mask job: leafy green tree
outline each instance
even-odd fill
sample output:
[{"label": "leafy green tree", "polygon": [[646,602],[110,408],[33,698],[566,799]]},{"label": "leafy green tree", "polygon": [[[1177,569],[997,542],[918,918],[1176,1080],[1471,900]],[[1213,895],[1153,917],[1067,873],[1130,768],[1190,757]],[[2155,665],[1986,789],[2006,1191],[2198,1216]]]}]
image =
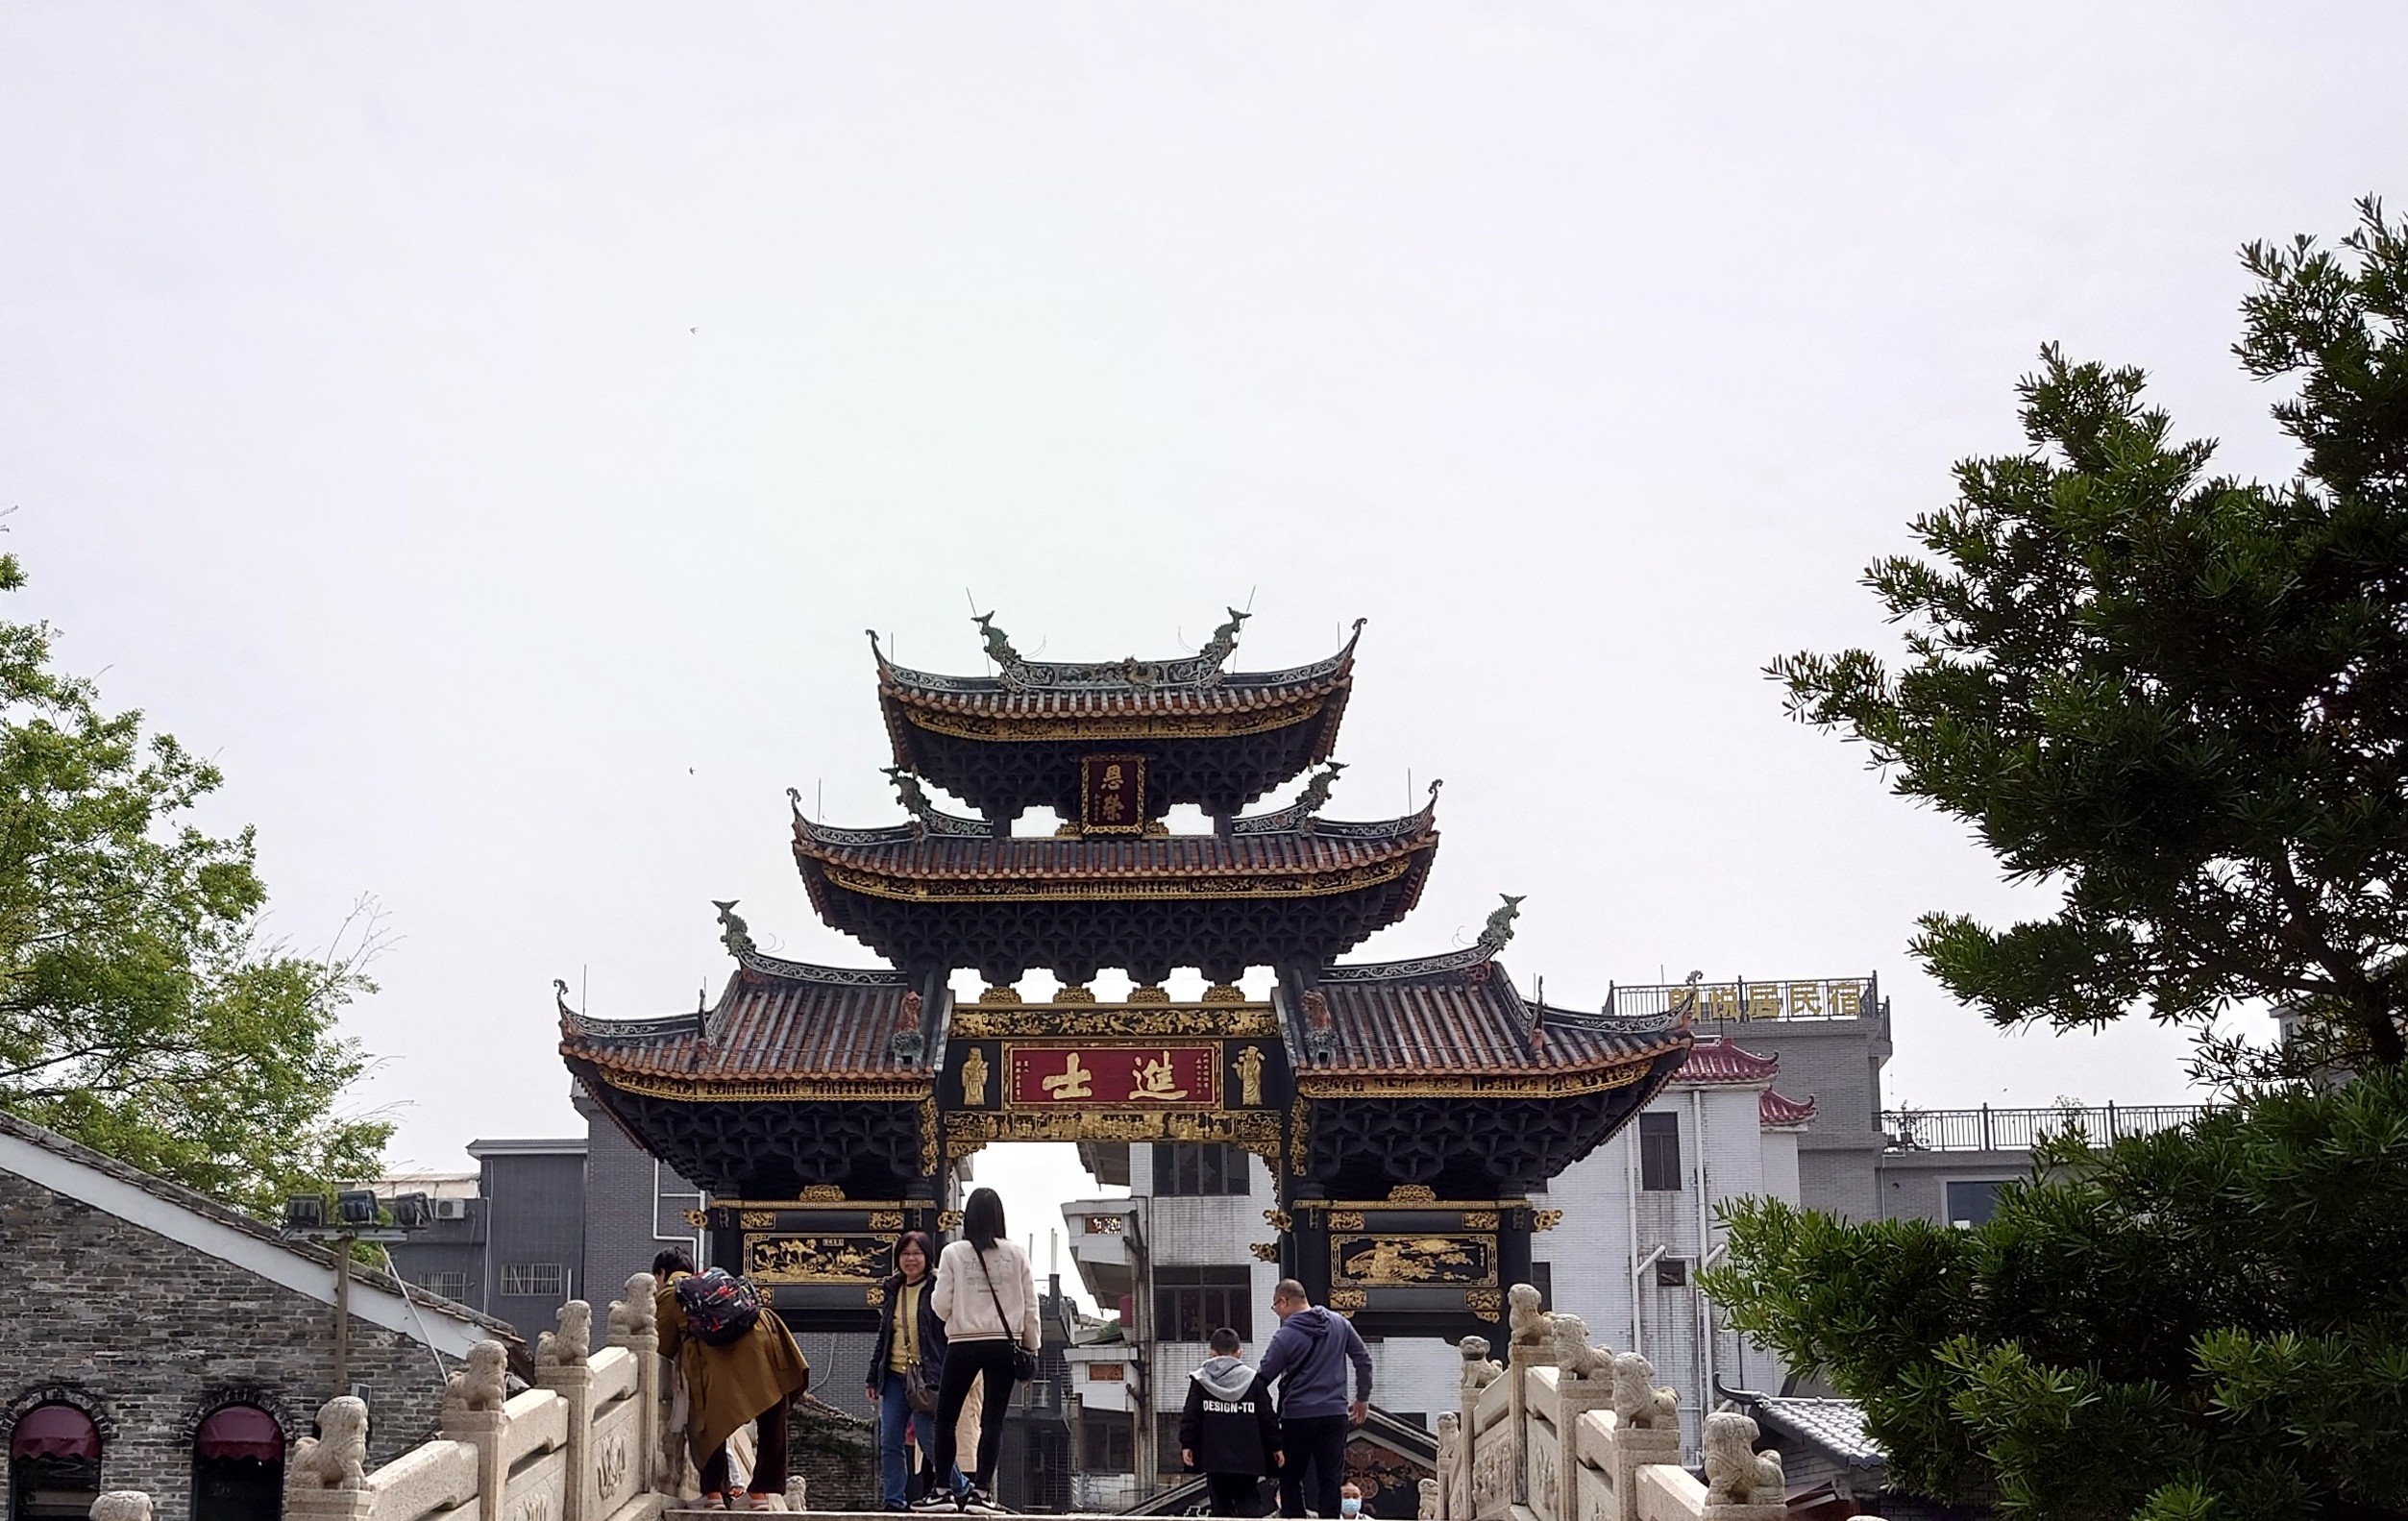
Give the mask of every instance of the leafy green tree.
[{"label": "leafy green tree", "polygon": [[1999,930],[1946,912],[1925,916],[1913,949],[1946,987],[2001,1024],[2095,1025],[2143,1006],[2156,1018],[2199,1025],[2236,1000],[2264,999],[2311,1011],[2351,1067],[2398,1066],[2408,1048],[2408,233],[2370,199],[2338,254],[2308,240],[2244,251],[2256,281],[2235,353],[2251,375],[2297,381],[2273,415],[2304,450],[2300,474],[2277,486],[2211,474],[2212,442],[2176,440],[2168,414],[2144,405],[2142,372],[2069,361],[2052,346],[2020,388],[2027,452],[1960,463],[1954,503],[1911,524],[1926,555],[1881,559],[1866,578],[1904,635],[1908,660],[1894,672],[1868,650],[1798,654],[1773,664],[1796,716],[1863,743],[1898,791],[1972,823],[2012,878],[2060,890],[2053,915]]},{"label": "leafy green tree", "polygon": [[[188,821],[196,801],[220,785],[220,773],[165,735],[143,736],[138,712],[104,713],[92,683],[54,672],[47,626],[0,620],[0,1106],[133,1164],[261,1214],[286,1194],[374,1173],[391,1125],[340,1112],[341,1095],[367,1066],[357,1044],[333,1033],[341,1009],[373,988],[363,968],[375,945],[374,915],[358,911],[325,957],[303,956],[262,939],[258,921],[266,893],[256,871],[253,832],[213,839]],[[24,574],[13,556],[0,556],[0,592],[21,588]]]},{"label": "leafy green tree", "polygon": [[2061,1521],[2276,1521],[2408,1515],[2408,1073],[2386,1068],[2334,1092],[2295,1084],[2256,1094],[2188,1128],[2123,1141],[2095,1154],[2070,1137],[2048,1147],[2049,1181],[2003,1189],[1992,1220],[1966,1231],[1911,1219],[1856,1225],[1763,1198],[1731,1206],[1729,1263],[1702,1276],[1733,1328],[1774,1350],[1791,1368],[1823,1368],[1840,1392],[1864,1402],[1869,1433],[1890,1453],[1893,1484],[1943,1499],[1995,1498],[2003,1511]]}]

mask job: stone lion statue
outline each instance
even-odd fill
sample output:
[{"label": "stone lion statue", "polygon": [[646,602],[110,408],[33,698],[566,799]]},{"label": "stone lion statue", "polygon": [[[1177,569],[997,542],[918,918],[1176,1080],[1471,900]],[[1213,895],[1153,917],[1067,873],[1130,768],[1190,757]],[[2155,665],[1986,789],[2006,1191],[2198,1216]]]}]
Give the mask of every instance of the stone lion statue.
[{"label": "stone lion statue", "polygon": [[151,1521],[153,1509],[151,1497],[146,1492],[137,1490],[112,1490],[100,1493],[91,1504],[87,1513],[91,1521]]},{"label": "stone lion statue", "polygon": [[364,1473],[370,1415],[366,1404],[357,1397],[345,1395],[327,1402],[319,1411],[317,1421],[322,1436],[301,1438],[295,1443],[287,1466],[287,1487],[332,1489],[356,1489],[366,1487]]},{"label": "stone lion statue", "polygon": [[1439,1487],[1437,1480],[1426,1478],[1419,1481],[1417,1488],[1418,1497],[1417,1513],[1418,1521],[1437,1521],[1439,1513]]},{"label": "stone lion statue", "polygon": [[1462,1384],[1465,1391],[1475,1391],[1504,1376],[1502,1366],[1487,1356],[1491,1346],[1486,1338],[1475,1335],[1463,1337],[1459,1347],[1462,1360]]},{"label": "stone lion statue", "polygon": [[608,1312],[607,1325],[613,1338],[635,1336],[650,1336],[657,1334],[656,1283],[653,1273],[639,1272],[629,1276],[626,1283],[626,1298],[612,1303]]},{"label": "stone lion statue", "polygon": [[1586,1381],[1602,1381],[1609,1375],[1612,1367],[1612,1354],[1605,1349],[1593,1346],[1589,1343],[1589,1332],[1583,1318],[1566,1312],[1554,1312],[1548,1316],[1555,1362],[1563,1378]]},{"label": "stone lion statue", "polygon": [[488,1339],[473,1344],[461,1367],[449,1376],[441,1402],[444,1414],[476,1411],[500,1411],[507,1397],[506,1349],[500,1341]]},{"label": "stone lion statue", "polygon": [[1544,1346],[1548,1339],[1546,1313],[1540,1309],[1541,1297],[1538,1289],[1532,1284],[1515,1284],[1509,1289],[1509,1328],[1511,1346]]},{"label": "stone lion statue", "polygon": [[1707,1414],[1702,1437],[1708,1505],[1779,1505],[1784,1502],[1785,1485],[1782,1462],[1778,1453],[1757,1453],[1753,1450],[1759,1432],[1754,1419],[1734,1411],[1717,1411]]},{"label": "stone lion statue", "polygon": [[557,1330],[540,1334],[534,1360],[538,1367],[562,1367],[581,1364],[591,1357],[591,1305],[585,1300],[570,1300],[561,1306],[557,1314]]},{"label": "stone lion statue", "polygon": [[1618,1425],[1627,1430],[1678,1429],[1677,1391],[1653,1386],[1654,1370],[1651,1362],[1635,1351],[1614,1355],[1611,1363],[1613,1408]]}]

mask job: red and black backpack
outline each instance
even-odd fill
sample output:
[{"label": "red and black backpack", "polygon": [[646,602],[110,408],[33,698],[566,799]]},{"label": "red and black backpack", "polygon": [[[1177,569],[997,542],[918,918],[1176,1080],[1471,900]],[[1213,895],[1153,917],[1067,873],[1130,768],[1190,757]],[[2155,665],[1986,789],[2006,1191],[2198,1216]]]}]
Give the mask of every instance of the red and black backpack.
[{"label": "red and black backpack", "polygon": [[709,1346],[726,1346],[749,1333],[761,1313],[757,1290],[748,1278],[731,1276],[716,1265],[702,1274],[689,1274],[676,1281],[676,1291],[691,1334]]}]

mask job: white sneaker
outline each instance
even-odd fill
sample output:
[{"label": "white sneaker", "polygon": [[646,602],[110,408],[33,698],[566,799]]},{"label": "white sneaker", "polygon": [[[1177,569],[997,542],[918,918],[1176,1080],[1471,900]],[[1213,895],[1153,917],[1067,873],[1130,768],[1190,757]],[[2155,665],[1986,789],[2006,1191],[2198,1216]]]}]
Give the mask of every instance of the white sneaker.
[{"label": "white sneaker", "polygon": [[1007,1515],[1012,1513],[984,1491],[973,1487],[961,1499],[960,1509],[962,1513],[985,1515]]},{"label": "white sneaker", "polygon": [[950,1490],[933,1490],[911,1504],[908,1509],[915,1512],[958,1512],[960,1506],[957,1498]]}]

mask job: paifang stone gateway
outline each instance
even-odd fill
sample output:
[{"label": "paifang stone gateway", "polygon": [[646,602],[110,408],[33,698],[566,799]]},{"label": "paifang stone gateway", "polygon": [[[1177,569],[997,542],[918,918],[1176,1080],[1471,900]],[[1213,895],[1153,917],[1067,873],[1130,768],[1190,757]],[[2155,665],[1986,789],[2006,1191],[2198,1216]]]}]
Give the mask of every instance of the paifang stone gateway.
[{"label": "paifang stone gateway", "polygon": [[[1417,814],[1369,822],[1322,818],[1341,764],[1330,759],[1353,678],[1357,637],[1326,661],[1272,674],[1226,672],[1244,615],[1235,613],[1198,654],[1069,665],[1024,661],[988,615],[977,620],[997,675],[951,677],[903,669],[872,650],[904,822],[877,828],[828,828],[793,810],[793,851],[815,912],[888,959],[879,969],[822,968],[762,954],[731,902],[719,905],[734,970],[715,1005],[666,1018],[598,1020],[560,1002],[561,1056],[593,1098],[644,1149],[706,1189],[713,1260],[747,1271],[795,1325],[838,1331],[871,1326],[892,1239],[904,1228],[943,1231],[951,1165],[989,1143],[1013,1141],[1225,1142],[1261,1155],[1281,1184],[1258,1254],[1374,1334],[1459,1337],[1501,1324],[1504,1288],[1528,1276],[1538,1215],[1527,1196],[1621,1128],[1680,1066],[1691,1043],[1688,1012],[1622,1018],[1545,1007],[1521,995],[1500,961],[1520,900],[1507,897],[1471,947],[1413,960],[1364,965],[1337,958],[1413,908],[1437,854],[1436,786]],[[1125,1003],[1099,1003],[1086,986],[1104,968],[1123,969],[1138,986]],[[1198,969],[1211,985],[1199,1002],[1172,1002],[1160,985],[1178,968]],[[1055,1002],[1025,1004],[1010,985],[1033,969],[1062,980]],[[1052,837],[1015,836],[1012,823],[1033,806],[1066,820]],[[975,1003],[956,1003],[947,985],[956,969],[975,969],[990,986]],[[1236,984],[1249,966],[1274,969],[1270,1000],[1249,1001]],[[1171,834],[1166,816],[1182,803],[1205,812],[1209,833]],[[1292,803],[1250,817],[1241,810],[1311,772]],[[972,802],[975,819],[938,810],[922,782]]]}]

